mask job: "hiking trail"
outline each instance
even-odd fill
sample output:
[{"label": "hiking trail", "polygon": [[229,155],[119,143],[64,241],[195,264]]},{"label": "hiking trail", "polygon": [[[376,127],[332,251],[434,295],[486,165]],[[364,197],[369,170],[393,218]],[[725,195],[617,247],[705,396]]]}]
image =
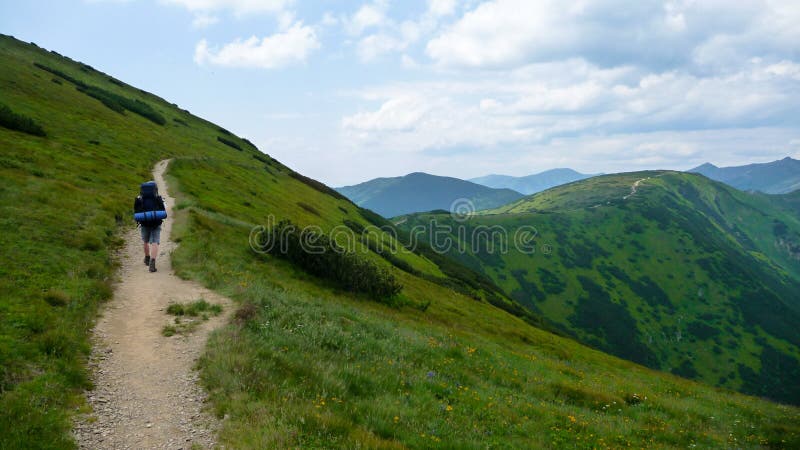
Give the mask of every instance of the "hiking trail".
[{"label": "hiking trail", "polygon": [[647,180],[651,178],[650,177],[646,177],[638,180],[634,182],[631,188],[630,194],[624,196],[622,200],[626,200],[636,194],[638,188],[642,182]]},{"label": "hiking trail", "polygon": [[[193,282],[180,279],[172,273],[171,254],[177,245],[170,240],[173,217],[174,198],[169,195],[164,175],[170,160],[163,160],[155,166],[153,174],[170,216],[162,225],[160,249],[156,273],[150,273],[143,262],[143,251],[139,228],[132,229],[125,233],[125,245],[118,256],[121,266],[113,299],[103,307],[93,334],[93,350],[90,362],[95,389],[85,394],[93,411],[76,420],[73,433],[81,449],[172,449],[209,448],[215,446],[218,421],[204,410],[206,395],[198,383],[198,375],[194,367],[196,360],[201,354],[210,331],[224,324],[233,307],[233,302]],[[223,306],[223,314],[200,322],[198,327],[186,335],[162,336],[163,326],[174,323],[174,317],[166,314],[169,303],[188,303],[201,299]]]}]

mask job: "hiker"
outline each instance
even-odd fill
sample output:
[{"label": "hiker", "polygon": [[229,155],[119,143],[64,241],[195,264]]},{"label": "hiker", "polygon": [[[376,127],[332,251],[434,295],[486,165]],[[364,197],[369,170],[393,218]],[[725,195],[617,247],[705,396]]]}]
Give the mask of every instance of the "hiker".
[{"label": "hiker", "polygon": [[141,227],[141,234],[143,242],[144,252],[144,262],[149,268],[149,272],[156,272],[156,261],[159,249],[161,226],[162,222],[167,216],[164,202],[162,198],[158,193],[158,188],[155,181],[149,181],[141,184],[140,189],[140,195],[136,197],[134,204],[134,218]]}]

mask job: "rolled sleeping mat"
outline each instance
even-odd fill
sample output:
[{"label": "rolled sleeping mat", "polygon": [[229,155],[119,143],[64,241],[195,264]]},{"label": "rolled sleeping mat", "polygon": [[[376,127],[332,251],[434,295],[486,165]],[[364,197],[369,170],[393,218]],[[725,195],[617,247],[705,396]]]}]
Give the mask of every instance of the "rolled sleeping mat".
[{"label": "rolled sleeping mat", "polygon": [[146,222],[167,219],[167,212],[163,210],[157,211],[150,211],[134,213],[134,219],[138,222]]}]

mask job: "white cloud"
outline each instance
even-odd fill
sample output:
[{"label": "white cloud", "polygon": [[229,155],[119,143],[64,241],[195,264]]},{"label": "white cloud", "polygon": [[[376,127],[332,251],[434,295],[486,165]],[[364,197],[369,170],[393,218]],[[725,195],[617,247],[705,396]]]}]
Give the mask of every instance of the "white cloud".
[{"label": "white cloud", "polygon": [[386,24],[388,20],[386,14],[387,3],[382,0],[362,5],[353,15],[345,20],[346,31],[353,36],[358,36],[362,34],[368,29],[380,27]]},{"label": "white cloud", "polygon": [[428,10],[429,14],[437,17],[450,15],[455,12],[456,4],[456,0],[428,0]]},{"label": "white cloud", "polygon": [[359,38],[356,44],[357,55],[362,62],[369,62],[387,54],[403,52],[427,36],[431,35],[438,27],[442,18],[455,12],[456,0],[430,0],[427,9],[421,12],[417,17],[400,21],[389,17],[388,0],[376,0],[361,6],[352,16],[339,19],[348,35]]},{"label": "white cloud", "polygon": [[276,13],[280,12],[293,3],[293,0],[161,0],[163,3],[181,6],[193,12],[205,12],[225,10],[230,10],[239,15],[244,15],[258,13]]},{"label": "white cloud", "polygon": [[387,53],[397,51],[401,51],[407,47],[407,43],[386,34],[372,34],[364,38],[359,41],[357,50],[360,60],[364,62],[369,62]]},{"label": "white cloud", "polygon": [[412,95],[407,95],[389,100],[383,103],[377,111],[373,112],[359,113],[343,119],[343,126],[359,132],[380,131],[411,131],[417,127],[431,107],[423,98]]},{"label": "white cloud", "polygon": [[339,20],[333,13],[329,12],[325,12],[321,21],[320,24],[327,27],[335,26],[335,25],[339,24]]},{"label": "white cloud", "polygon": [[480,4],[467,12],[453,24],[428,42],[425,53],[441,66],[454,67],[503,69],[538,62],[580,57],[602,66],[629,64],[660,69],[695,65],[697,69],[721,70],[753,55],[766,53],[778,59],[785,59],[797,54],[797,44],[800,40],[800,3],[765,0],[745,0],[734,2],[719,0],[691,1],[685,0],[624,2],[620,0],[588,0],[566,4],[557,0],[493,0]]},{"label": "white cloud", "polygon": [[[800,112],[796,97],[799,87],[797,65],[787,62],[776,64],[755,63],[741,72],[710,77],[701,77],[683,72],[650,73],[628,69],[601,69],[580,60],[536,65],[503,74],[492,73],[485,77],[424,83],[397,84],[363,90],[360,95],[364,100],[381,102],[377,110],[362,112],[342,119],[343,130],[354,145],[369,146],[379,142],[411,153],[446,147],[495,148],[507,145],[542,145],[565,136],[581,136],[601,132],[610,133],[719,129],[779,125]],[[549,75],[554,73],[571,74],[562,78]]]},{"label": "white cloud", "polygon": [[194,18],[192,24],[193,28],[201,29],[206,28],[219,22],[219,17],[205,13],[198,13]]},{"label": "white cloud", "polygon": [[207,41],[203,39],[196,46],[194,59],[197,64],[210,64],[231,67],[252,67],[268,69],[278,68],[304,62],[311,52],[321,47],[313,28],[304,25],[300,22],[297,22],[290,27],[283,31],[261,39],[254,36],[245,40],[238,39],[219,48],[209,48]]}]

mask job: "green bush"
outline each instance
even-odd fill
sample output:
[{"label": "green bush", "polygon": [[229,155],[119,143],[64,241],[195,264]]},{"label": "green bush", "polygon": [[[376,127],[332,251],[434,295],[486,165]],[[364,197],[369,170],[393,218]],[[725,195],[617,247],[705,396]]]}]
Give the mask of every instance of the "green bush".
[{"label": "green bush", "polygon": [[1,103],[0,104],[0,126],[13,130],[36,136],[45,137],[46,134],[42,127],[32,119],[26,116],[14,112],[7,106]]},{"label": "green bush", "polygon": [[145,118],[156,124],[161,125],[166,124],[166,119],[148,104],[142,101],[136,99],[132,99],[113,93],[98,87],[89,85],[62,72],[39,63],[33,63],[38,68],[48,72],[74,84],[79,91],[102,102],[106,106],[118,113],[123,113],[128,110]]},{"label": "green bush", "polygon": [[291,171],[289,174],[292,178],[302,182],[312,188],[318,191],[332,196],[338,199],[343,200],[350,201],[337,191],[318,181],[307,177],[296,172]]},{"label": "green bush", "polygon": [[366,294],[372,298],[384,302],[398,295],[402,291],[402,286],[391,272],[384,270],[368,260],[344,249],[325,235],[309,229],[299,229],[292,222],[284,220],[262,235],[261,246],[271,254],[284,258],[297,265],[310,274],[329,280],[345,290]]},{"label": "green bush", "polygon": [[297,205],[304,210],[316,216],[321,217],[321,216],[318,210],[314,207],[304,202],[296,202]]},{"label": "green bush", "polygon": [[78,86],[78,90],[98,100],[111,109],[121,113],[127,110],[139,115],[159,125],[166,125],[166,119],[148,104],[137,99],[131,99],[105,90],[94,86],[82,85],[84,86]]},{"label": "green bush", "polygon": [[233,141],[220,136],[218,136],[216,140],[223,144],[235,149],[239,151],[243,150],[241,146],[237,143]]}]

